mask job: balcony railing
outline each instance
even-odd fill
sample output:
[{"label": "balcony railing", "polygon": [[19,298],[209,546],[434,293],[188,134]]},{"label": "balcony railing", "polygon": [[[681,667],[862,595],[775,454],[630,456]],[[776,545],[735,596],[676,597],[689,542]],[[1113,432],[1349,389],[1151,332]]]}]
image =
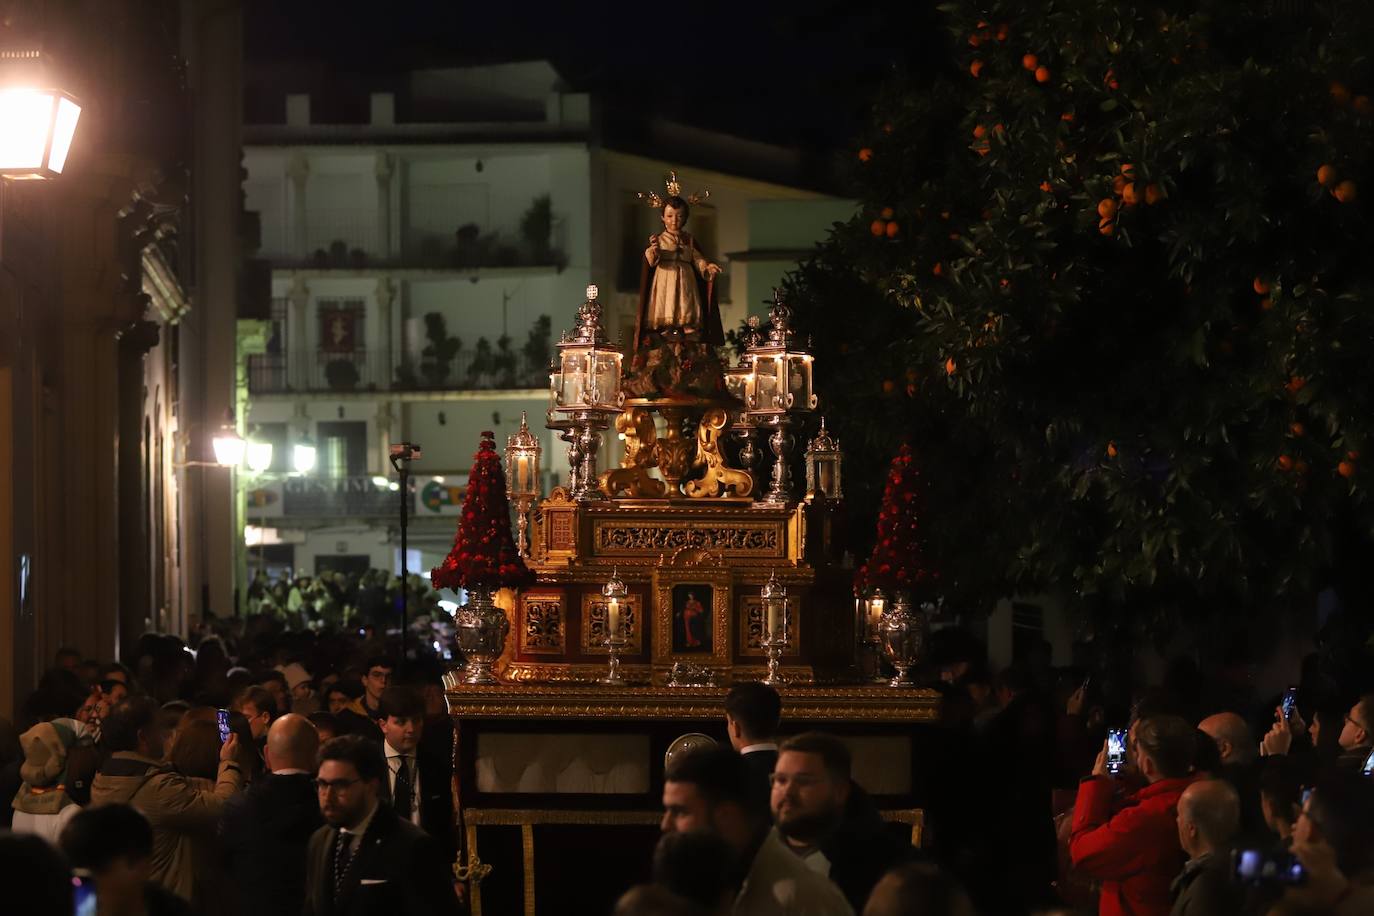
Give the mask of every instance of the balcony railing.
[{"label": "balcony railing", "polygon": [[389,482],[379,482],[368,476],[328,477],[304,476],[249,484],[247,496],[247,514],[250,519],[267,519],[283,517],[350,517],[360,518],[387,517],[398,513],[398,493],[391,490]]},{"label": "balcony railing", "polygon": [[460,391],[543,388],[548,385],[548,355],[528,354],[523,351],[480,350],[462,350],[447,362],[422,358],[419,362],[395,358],[379,349],[348,352],[299,351],[292,354],[250,354],[247,362],[249,391],[253,394],[314,393],[342,393],[376,391]]}]

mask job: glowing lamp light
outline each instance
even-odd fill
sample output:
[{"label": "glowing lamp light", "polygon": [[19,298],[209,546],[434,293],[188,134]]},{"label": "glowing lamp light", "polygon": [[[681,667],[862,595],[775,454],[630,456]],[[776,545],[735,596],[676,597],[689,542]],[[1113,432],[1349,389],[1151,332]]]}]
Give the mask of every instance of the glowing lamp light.
[{"label": "glowing lamp light", "polygon": [[246,461],[249,470],[255,474],[260,474],[266,471],[271,467],[273,454],[273,445],[269,442],[247,442],[245,447]]},{"label": "glowing lamp light", "polygon": [[225,467],[238,467],[243,464],[245,455],[246,443],[231,426],[226,426],[212,441],[212,445],[215,456],[216,463]]},{"label": "glowing lamp light", "polygon": [[386,488],[390,482],[387,477],[378,475],[371,478],[372,483],[379,488]]},{"label": "glowing lamp light", "polygon": [[295,444],[293,448],[293,467],[296,472],[303,474],[313,471],[317,463],[317,449],[308,439]]},{"label": "glowing lamp light", "polygon": [[61,173],[65,165],[81,112],[81,106],[68,94],[58,89],[23,88],[0,88],[0,176],[16,179],[50,179]]}]

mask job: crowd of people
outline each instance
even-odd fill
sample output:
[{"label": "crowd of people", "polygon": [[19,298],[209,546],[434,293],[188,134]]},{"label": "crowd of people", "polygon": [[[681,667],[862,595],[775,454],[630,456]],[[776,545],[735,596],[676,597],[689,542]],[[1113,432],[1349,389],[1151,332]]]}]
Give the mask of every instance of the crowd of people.
[{"label": "crowd of people", "polygon": [[[1082,672],[1063,671],[1049,684],[1033,671],[1011,668],[991,678],[975,652],[944,660],[938,678],[945,698],[940,740],[951,749],[928,803],[927,843],[913,847],[909,826],[885,822],[878,803],[855,778],[850,746],[838,736],[794,727],[777,692],[759,683],[736,683],[720,709],[726,744],[675,754],[663,771],[661,832],[651,870],[616,903],[615,916],[853,916],[967,916],[1009,913],[1192,916],[1374,913],[1374,694],[1346,693],[1309,669],[1258,730],[1243,709],[1219,709],[1173,676],[1164,689],[1132,691],[1127,710]],[[451,793],[453,736],[437,661],[410,660],[399,678],[394,653],[370,627],[344,634],[288,631],[262,616],[227,633],[201,635],[193,649],[174,636],[146,634],[131,666],[91,661],[63,649],[11,723],[0,721],[0,793],[12,801],[0,814],[0,876],[31,895],[22,912],[65,913],[93,893],[99,916],[182,914],[461,914],[469,891],[453,874],[460,853]]]}]

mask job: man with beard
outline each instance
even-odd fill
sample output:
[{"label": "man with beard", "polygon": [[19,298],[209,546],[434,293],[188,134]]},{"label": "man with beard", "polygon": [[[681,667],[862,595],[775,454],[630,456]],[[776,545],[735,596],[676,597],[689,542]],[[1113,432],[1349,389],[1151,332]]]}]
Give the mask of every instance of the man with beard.
[{"label": "man with beard", "polygon": [[661,825],[663,833],[705,831],[718,835],[730,848],[734,870],[727,883],[741,887],[731,910],[735,916],[852,916],[853,910],[836,886],[798,860],[768,825],[766,814],[756,806],[745,763],[735,751],[714,747],[692,751],[674,758],[667,768],[663,792],[664,815]]},{"label": "man with beard", "polygon": [[460,910],[441,847],[419,827],[399,817],[386,801],[387,765],[379,744],[353,735],[332,739],[320,750],[316,784],[320,809],[327,824],[314,833],[307,849],[306,916],[393,916],[400,913],[457,916]]},{"label": "man with beard", "polygon": [[826,876],[839,887],[855,910],[859,912],[883,873],[914,856],[914,849],[891,835],[868,794],[851,779],[851,756],[847,747],[835,736],[813,732],[790,737],[781,744],[772,779],[771,808],[778,834],[792,852],[800,857],[809,869]]}]

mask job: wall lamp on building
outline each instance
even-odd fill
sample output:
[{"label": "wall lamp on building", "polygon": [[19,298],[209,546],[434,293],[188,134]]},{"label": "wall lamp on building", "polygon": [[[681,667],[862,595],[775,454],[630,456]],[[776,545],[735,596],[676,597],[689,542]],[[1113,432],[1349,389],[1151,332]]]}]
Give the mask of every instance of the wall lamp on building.
[{"label": "wall lamp on building", "polygon": [[212,441],[212,445],[217,465],[224,467],[239,467],[243,464],[247,445],[246,441],[240,436],[232,423],[225,423]]},{"label": "wall lamp on building", "polygon": [[37,49],[0,49],[0,176],[12,179],[52,179],[62,172],[68,156],[82,109],[76,98],[56,86],[48,71],[46,58]]},{"label": "wall lamp on building", "polygon": [[294,470],[300,474],[307,474],[315,469],[317,462],[317,448],[308,437],[294,443],[292,457]]}]

